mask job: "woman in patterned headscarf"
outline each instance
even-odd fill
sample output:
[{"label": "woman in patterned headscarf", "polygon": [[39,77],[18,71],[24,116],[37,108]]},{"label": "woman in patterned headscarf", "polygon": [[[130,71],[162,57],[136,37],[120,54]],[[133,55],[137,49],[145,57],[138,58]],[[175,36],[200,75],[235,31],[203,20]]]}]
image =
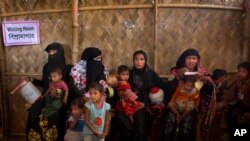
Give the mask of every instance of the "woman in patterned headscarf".
[{"label": "woman in patterned headscarf", "polygon": [[[182,53],[176,63],[175,67],[171,69],[171,73],[173,77],[173,80],[168,83],[167,86],[167,93],[172,96],[172,95],[178,86],[183,84],[183,83],[182,79],[186,71],[187,72],[196,72],[199,74],[196,74],[197,79],[201,80],[204,84],[203,88],[200,91],[201,95],[201,99],[199,115],[199,119],[203,121],[203,125],[207,127],[211,125],[211,122],[214,116],[216,103],[216,95],[213,91],[213,93],[208,92],[204,90],[204,86],[211,85],[213,86],[213,82],[209,73],[201,64],[200,62],[200,58],[201,58],[197,50],[193,48],[189,48]],[[187,140],[191,138],[191,133],[193,126],[197,111],[193,110],[188,116],[186,116],[180,124],[180,134],[181,140]],[[165,134],[167,139],[172,139],[174,134],[174,130],[176,125],[175,122],[175,116],[172,112],[168,112],[166,118],[167,118],[166,125]],[[210,113],[211,114],[206,114],[206,113]],[[212,90],[214,89],[212,86]]]}]

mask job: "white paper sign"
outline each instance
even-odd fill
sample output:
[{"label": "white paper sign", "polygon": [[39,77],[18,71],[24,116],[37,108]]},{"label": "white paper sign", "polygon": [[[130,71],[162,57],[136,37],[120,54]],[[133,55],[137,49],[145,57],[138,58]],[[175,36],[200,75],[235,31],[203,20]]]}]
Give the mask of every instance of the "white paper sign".
[{"label": "white paper sign", "polygon": [[35,20],[33,21],[3,21],[2,23],[4,42],[5,46],[24,45],[36,44],[40,44],[39,25],[39,21]]}]

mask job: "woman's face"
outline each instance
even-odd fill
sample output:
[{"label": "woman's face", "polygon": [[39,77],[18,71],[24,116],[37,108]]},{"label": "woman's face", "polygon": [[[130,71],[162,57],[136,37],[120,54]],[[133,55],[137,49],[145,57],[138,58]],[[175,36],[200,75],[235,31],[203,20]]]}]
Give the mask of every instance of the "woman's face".
[{"label": "woman's face", "polygon": [[195,68],[198,62],[198,57],[196,56],[190,55],[192,56],[187,56],[185,60],[185,67],[189,69],[189,71],[194,71]]},{"label": "woman's face", "polygon": [[48,54],[49,52],[49,55],[53,55],[57,53],[57,50],[49,50]]},{"label": "woman's face", "polygon": [[134,58],[134,65],[136,69],[143,69],[145,65],[145,59],[143,54],[137,54]]}]

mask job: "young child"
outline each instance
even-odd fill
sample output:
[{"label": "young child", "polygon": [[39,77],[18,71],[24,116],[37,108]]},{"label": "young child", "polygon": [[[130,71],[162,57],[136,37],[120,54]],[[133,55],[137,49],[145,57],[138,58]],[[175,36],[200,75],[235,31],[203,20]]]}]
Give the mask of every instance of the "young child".
[{"label": "young child", "polygon": [[139,97],[135,94],[135,93],[131,91],[131,87],[129,83],[128,84],[129,74],[129,69],[127,66],[123,65],[122,65],[118,67],[118,69],[119,81],[117,89],[121,97],[120,100],[117,105],[117,109],[122,111],[124,112],[126,116],[128,116],[131,120],[132,122],[132,116],[133,116],[135,112],[144,107],[144,104],[141,102],[135,100]]},{"label": "young child", "polygon": [[[106,82],[105,80],[100,80],[99,83],[103,86],[105,94],[106,94],[104,98],[103,96],[104,99],[113,97],[114,93],[114,89],[112,88],[117,87],[118,83],[118,81],[115,75],[108,75],[107,78]],[[90,100],[90,96],[89,92],[88,92],[83,95],[84,97],[82,98],[86,101],[89,101]]]},{"label": "young child", "polygon": [[[42,112],[42,113],[40,116],[40,118],[44,118],[43,117],[47,118],[53,114],[54,113],[58,111],[62,106],[67,104],[68,92],[68,87],[66,83],[62,80],[62,70],[59,68],[54,68],[53,70],[52,68],[50,75],[51,83],[49,88],[46,92],[44,96],[41,98],[45,97],[46,99],[46,105]],[[56,90],[56,95],[54,95],[51,93],[49,92]]]},{"label": "young child", "polygon": [[67,121],[67,126],[68,128],[66,133],[64,137],[64,141],[83,141],[83,130],[84,126],[83,109],[83,100],[81,98],[77,98],[73,100],[71,104],[71,113]]},{"label": "young child", "polygon": [[106,136],[107,136],[109,128],[111,117],[109,110],[110,110],[110,105],[104,101],[106,100],[102,98],[105,96],[105,95],[103,86],[99,83],[98,82],[90,85],[89,88],[90,97],[91,101],[86,102],[85,107],[84,116],[85,124],[83,132],[84,134],[84,141],[104,141]]},{"label": "young child", "polygon": [[114,75],[108,75],[106,81],[102,80],[98,82],[103,85],[105,93],[107,94],[107,97],[113,97],[114,93],[114,89],[113,88],[117,87],[118,83],[117,77]]},{"label": "young child", "polygon": [[221,69],[215,69],[212,73],[212,79],[214,84],[217,91],[216,100],[216,112],[219,116],[219,125],[220,127],[224,127],[225,125],[225,111],[228,104],[228,98],[230,95],[230,91],[228,85],[226,81],[227,72],[225,70]]},{"label": "young child", "polygon": [[197,111],[198,107],[200,98],[199,93],[199,89],[198,91],[195,87],[196,77],[194,76],[189,75],[185,75],[183,79],[184,84],[180,86],[179,86],[173,95],[170,102],[169,103],[169,108],[175,115],[176,113],[176,120],[177,124],[185,117],[195,108]]},{"label": "young child", "polygon": [[234,92],[236,104],[232,105],[232,109],[230,115],[229,129],[233,129],[233,127],[238,125],[241,121],[239,120],[242,119],[246,113],[250,112],[250,62],[243,62],[238,65],[238,78],[235,83],[235,88]]}]

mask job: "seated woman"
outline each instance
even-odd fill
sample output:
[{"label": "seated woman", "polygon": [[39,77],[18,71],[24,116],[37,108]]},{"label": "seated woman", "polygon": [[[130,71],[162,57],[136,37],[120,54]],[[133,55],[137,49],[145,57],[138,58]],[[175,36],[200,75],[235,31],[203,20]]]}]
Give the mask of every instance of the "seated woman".
[{"label": "seated woman", "polygon": [[74,85],[76,88],[76,94],[77,92],[79,96],[81,96],[88,91],[88,88],[91,83],[98,82],[101,80],[106,80],[106,78],[108,74],[107,68],[103,65],[102,60],[102,53],[100,49],[95,47],[87,47],[82,53],[81,59],[71,70],[70,74],[72,77]]},{"label": "seated woman", "polygon": [[[156,86],[162,89],[166,88],[163,82],[159,77],[153,70],[148,67],[147,62],[147,56],[145,52],[141,50],[134,52],[133,59],[133,68],[130,72],[129,82],[131,86],[132,91],[136,92],[136,93],[138,97],[137,101],[138,101],[142,102],[145,106],[146,107],[150,105],[150,101],[149,94],[151,89]],[[115,129],[113,133],[114,135],[111,140],[118,141],[116,140],[127,141],[129,140],[134,141],[146,141],[148,138],[148,131],[147,124],[149,117],[149,116],[146,111],[146,108],[143,108],[137,111],[136,111],[132,118],[133,118],[133,122],[131,122],[130,118],[123,113],[125,112],[117,111],[116,118],[116,125]],[[123,98],[123,93],[119,93],[119,97]]]},{"label": "seated woman", "polygon": [[[45,99],[38,99],[28,110],[28,116],[26,128],[26,133],[27,141],[34,140],[56,140],[60,141],[63,140],[66,118],[67,117],[66,113],[66,109],[62,108],[56,112],[52,114],[50,118],[47,119],[46,124],[46,128],[42,128],[45,126],[41,126],[41,122],[39,118],[40,113],[41,115],[42,108],[44,108],[45,104]],[[60,68],[62,71],[62,76],[63,80],[67,83],[69,82],[69,72],[71,68],[71,65],[66,65],[64,55],[64,50],[61,44],[57,43],[51,43],[53,44],[49,44],[45,50],[48,54],[49,55],[48,60],[48,62],[44,65],[43,70],[42,80],[39,80],[31,78],[29,79],[37,86],[43,87],[43,91],[42,94],[44,94],[47,90],[48,89],[51,82],[50,79],[50,75],[51,71],[55,68]],[[57,93],[56,89],[49,92],[53,95],[56,95]]]},{"label": "seated woman", "polygon": [[[166,91],[169,97],[170,96],[171,97],[176,90],[178,86],[182,86],[183,84],[182,78],[186,72],[197,72],[196,77],[197,79],[202,81],[203,83],[212,81],[210,76],[208,72],[206,70],[200,63],[200,56],[197,50],[192,48],[189,48],[183,52],[179,58],[176,63],[176,67],[175,67],[171,69],[171,73],[173,77],[173,80],[169,81],[169,83],[167,83],[167,87]],[[196,110],[192,110],[188,115],[183,118],[179,125],[180,140],[189,140],[192,136],[191,132],[193,128],[194,122],[196,115],[197,111]],[[166,116],[165,135],[166,140],[173,140],[174,136],[174,133],[176,125],[176,116],[173,112],[169,111],[168,111]]]}]

